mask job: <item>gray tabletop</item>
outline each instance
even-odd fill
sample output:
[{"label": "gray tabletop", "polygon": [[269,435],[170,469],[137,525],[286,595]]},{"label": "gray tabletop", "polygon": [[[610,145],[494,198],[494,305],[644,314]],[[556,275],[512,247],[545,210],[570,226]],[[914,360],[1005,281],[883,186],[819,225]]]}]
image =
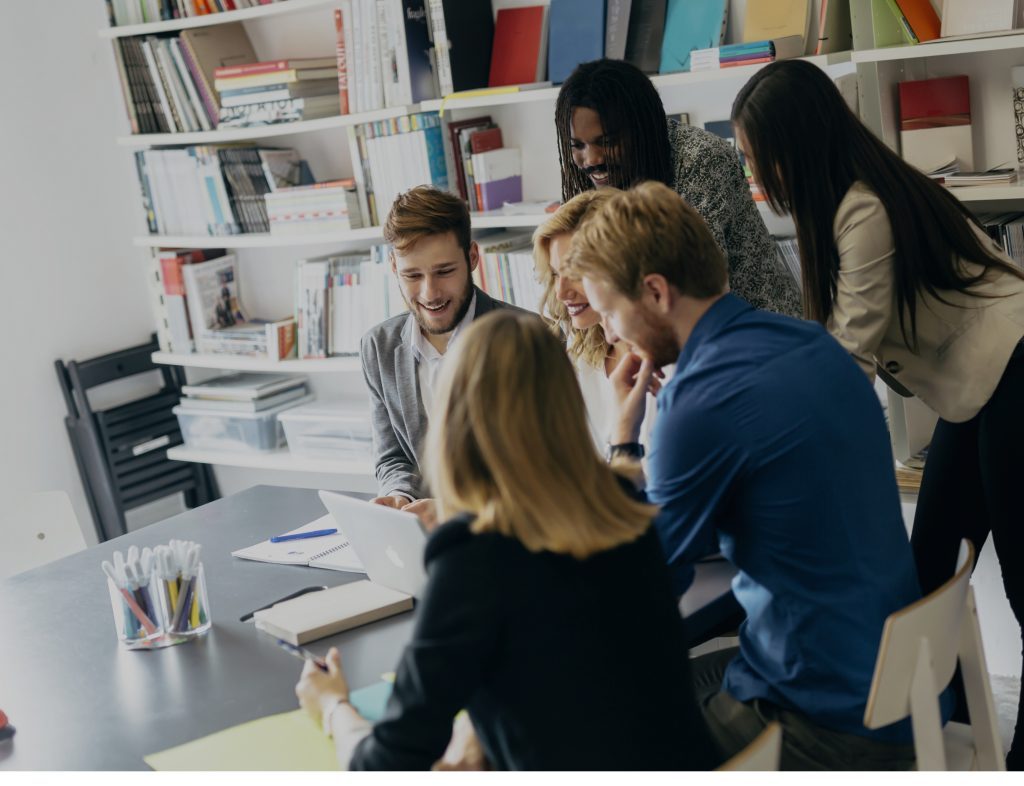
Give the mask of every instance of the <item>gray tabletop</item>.
[{"label": "gray tabletop", "polygon": [[[358,574],[254,562],[230,557],[230,552],[299,526],[327,513],[313,490],[257,486],[0,583],[0,705],[18,731],[12,740],[0,743],[0,770],[146,770],[142,757],[244,722],[298,707],[293,689],[302,664],[239,616],[309,585],[336,586],[362,577]],[[201,543],[213,628],[206,636],[190,643],[154,651],[125,651],[117,644],[106,580],[99,564],[116,550],[165,544],[173,537]],[[383,672],[392,671],[412,631],[413,614],[404,614],[312,643],[309,648],[319,654],[337,644],[352,689],[375,683]],[[681,603],[689,613],[728,592],[732,568],[700,568],[697,580]]]},{"label": "gray tabletop", "polygon": [[[0,706],[18,731],[11,741],[0,744],[0,769],[118,770],[147,769],[142,757],[246,721],[297,708],[294,687],[302,664],[239,616],[310,584],[333,586],[361,578],[358,574],[253,562],[230,557],[231,551],[294,528],[327,513],[313,490],[257,486],[0,583]],[[201,542],[213,627],[206,636],[187,644],[154,651],[125,651],[117,644],[106,581],[99,564],[116,550],[167,543],[173,537]],[[320,654],[338,644],[352,688],[377,682],[382,672],[393,670],[412,629],[412,614],[405,614],[310,644],[310,649]]]}]

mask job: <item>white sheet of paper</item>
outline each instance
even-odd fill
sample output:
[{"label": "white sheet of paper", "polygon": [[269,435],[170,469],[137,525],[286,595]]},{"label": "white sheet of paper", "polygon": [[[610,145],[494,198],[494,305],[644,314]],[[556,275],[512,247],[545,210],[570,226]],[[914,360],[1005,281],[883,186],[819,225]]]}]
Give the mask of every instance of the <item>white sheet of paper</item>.
[{"label": "white sheet of paper", "polygon": [[[365,573],[364,567],[343,532],[339,529],[338,533],[333,535],[275,543],[266,540],[249,547],[231,552],[232,556],[257,561],[279,564],[296,564],[327,569]],[[338,527],[331,515],[326,515],[285,534],[294,534],[322,529],[328,529]]]}]

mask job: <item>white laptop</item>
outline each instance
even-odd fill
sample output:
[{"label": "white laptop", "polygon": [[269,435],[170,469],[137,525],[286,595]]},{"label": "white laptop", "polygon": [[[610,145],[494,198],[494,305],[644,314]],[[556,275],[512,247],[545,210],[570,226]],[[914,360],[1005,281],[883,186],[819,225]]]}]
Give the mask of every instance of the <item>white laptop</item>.
[{"label": "white laptop", "polygon": [[363,565],[369,581],[420,598],[426,583],[423,559],[426,536],[416,515],[328,491],[320,491],[319,496],[340,531],[344,533]]}]

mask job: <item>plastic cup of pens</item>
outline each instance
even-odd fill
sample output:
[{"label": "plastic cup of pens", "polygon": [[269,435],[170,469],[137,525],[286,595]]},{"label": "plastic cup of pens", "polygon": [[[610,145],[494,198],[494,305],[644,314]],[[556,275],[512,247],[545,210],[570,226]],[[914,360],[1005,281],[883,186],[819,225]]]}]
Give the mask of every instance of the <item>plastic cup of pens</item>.
[{"label": "plastic cup of pens", "polygon": [[152,649],[180,643],[207,632],[212,625],[202,564],[199,560],[200,545],[194,543],[171,540],[170,545],[140,550],[132,545],[125,558],[119,551],[114,553],[112,562],[104,561],[102,567],[106,576],[116,631],[120,644],[129,649]]}]

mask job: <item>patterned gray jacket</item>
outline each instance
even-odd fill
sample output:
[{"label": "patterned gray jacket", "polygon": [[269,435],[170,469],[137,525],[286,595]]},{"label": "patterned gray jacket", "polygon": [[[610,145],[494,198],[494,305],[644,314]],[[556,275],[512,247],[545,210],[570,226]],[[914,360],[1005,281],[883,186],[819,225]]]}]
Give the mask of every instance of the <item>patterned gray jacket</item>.
[{"label": "patterned gray jacket", "polygon": [[718,243],[727,255],[731,290],[755,307],[797,317],[803,316],[800,294],[796,283],[778,256],[778,252],[752,197],[736,151],[728,142],[702,129],[669,120],[669,134],[675,190],[705,219]]}]

